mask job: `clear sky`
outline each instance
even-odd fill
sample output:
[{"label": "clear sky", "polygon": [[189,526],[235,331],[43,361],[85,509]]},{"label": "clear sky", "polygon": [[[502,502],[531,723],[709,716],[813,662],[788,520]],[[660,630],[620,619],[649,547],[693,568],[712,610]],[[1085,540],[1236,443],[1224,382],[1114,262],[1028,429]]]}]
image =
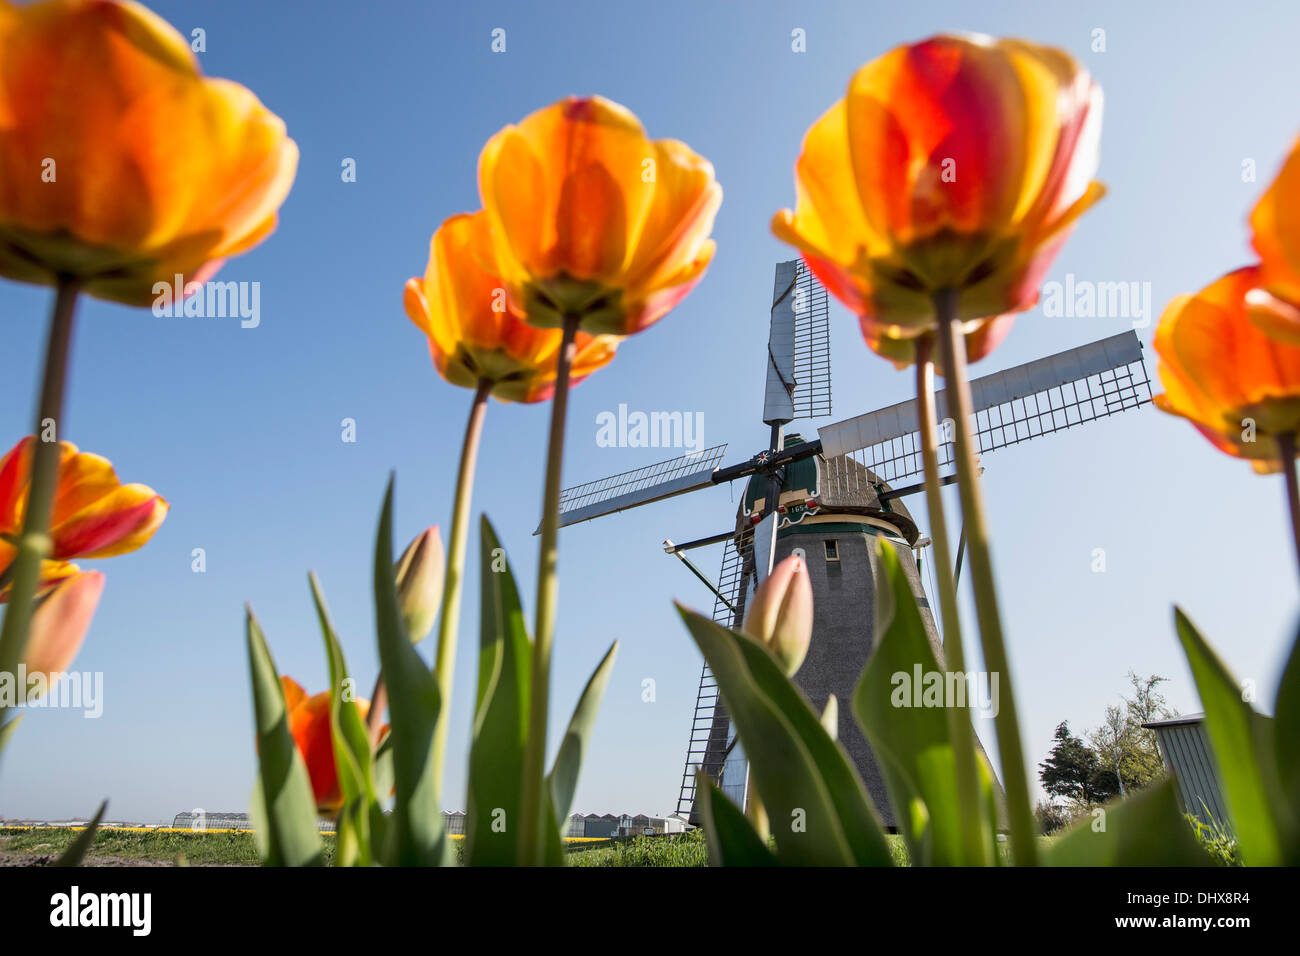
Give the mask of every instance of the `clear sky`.
[{"label": "clear sky", "polygon": [[[149,312],[83,299],[64,436],[115,461],[122,480],[150,483],[173,505],[165,525],[141,552],[99,563],[108,587],[75,669],[104,672],[103,717],[50,709],[28,713],[0,771],[0,815],[56,818],[87,813],[109,796],[111,818],[156,821],[199,806],[210,812],[244,809],[255,771],[242,604],[253,603],[279,665],[313,692],[324,688],[327,672],[305,576],[319,573],[355,676],[368,689],[377,669],[368,563],[387,471],[397,469],[397,535],[403,543],[428,523],[446,524],[469,393],[441,382],[402,307],[402,283],[424,270],[430,233],[445,216],[478,207],[475,171],[478,149],[495,130],[564,95],[600,93],[634,109],[654,137],[678,137],[712,160],[724,189],[714,265],[692,296],[573,393],[566,485],[668,458],[662,451],[598,446],[596,416],[619,408],[703,413],[705,443],[732,442],[729,462],[749,456],[767,441],[759,416],[773,263],[793,256],[767,229],[772,212],[793,203],[792,165],[806,127],[841,95],[854,68],[892,47],[946,29],[1017,35],[1068,49],[1095,74],[1107,94],[1100,175],[1111,194],[1083,219],[1049,278],[1150,282],[1154,310],[1250,259],[1245,217],[1300,129],[1297,8],[1287,3],[1206,4],[874,3],[272,3],[154,3],[181,32],[206,29],[205,72],[243,82],[285,119],[303,157],[276,234],[225,266],[220,279],[261,282],[261,326],[245,330],[233,319],[157,318]],[[1214,451],[1189,425],[1148,408],[986,456],[985,486],[1012,661],[1030,759],[1044,759],[1055,724],[1096,725],[1132,670],[1169,676],[1168,697],[1186,713],[1200,708],[1172,629],[1171,605],[1185,606],[1240,677],[1255,679],[1270,703],[1298,612],[1295,564],[1285,535],[1282,484]],[[716,489],[563,531],[552,723],[555,735],[610,639],[623,641],[574,804],[583,810],[669,812],[675,807],[701,660],[670,605],[673,598],[711,608],[710,594],[658,545],[727,529],[740,487]],[[491,404],[474,503],[495,521],[532,605],[547,408]],[[50,290],[0,282],[1,438],[6,448],[29,430]],[[911,379],[866,350],[851,315],[832,303],[835,419],[910,397]],[[1130,319],[1047,318],[1032,310],[977,375],[1122,331]],[[477,634],[476,572],[466,596],[447,776],[448,807],[462,806]],[[206,574],[191,572],[192,549],[206,549]],[[491,30],[506,30],[506,53],[491,53]],[[341,182],[341,162],[356,159],[357,182]],[[1242,183],[1244,159],[1257,162],[1259,182]],[[342,442],[342,419],[356,420],[357,442]],[[806,30],[806,53],[791,52],[793,29]],[[1093,549],[1105,548],[1107,571],[1092,572]],[[644,679],[656,681],[656,701],[642,702]],[[1092,52],[1094,29],[1105,30],[1105,52]]]}]

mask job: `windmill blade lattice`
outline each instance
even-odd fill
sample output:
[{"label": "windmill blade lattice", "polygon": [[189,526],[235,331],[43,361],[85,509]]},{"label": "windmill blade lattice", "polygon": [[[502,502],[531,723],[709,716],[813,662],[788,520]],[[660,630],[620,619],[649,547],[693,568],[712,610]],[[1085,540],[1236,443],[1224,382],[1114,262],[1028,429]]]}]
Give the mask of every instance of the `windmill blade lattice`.
[{"label": "windmill blade lattice", "polygon": [[[1151,401],[1151,384],[1142,357],[1142,346],[1135,332],[1130,331],[970,381],[975,416],[972,433],[981,454],[1141,406]],[[890,484],[923,472],[916,405],[913,399],[819,429],[823,455],[829,460],[846,454]],[[951,437],[941,434],[940,465],[953,463]],[[936,395],[937,412],[941,421],[948,416],[945,391]],[[849,468],[849,478],[858,480],[859,471]],[[825,477],[835,481],[836,471]]]}]

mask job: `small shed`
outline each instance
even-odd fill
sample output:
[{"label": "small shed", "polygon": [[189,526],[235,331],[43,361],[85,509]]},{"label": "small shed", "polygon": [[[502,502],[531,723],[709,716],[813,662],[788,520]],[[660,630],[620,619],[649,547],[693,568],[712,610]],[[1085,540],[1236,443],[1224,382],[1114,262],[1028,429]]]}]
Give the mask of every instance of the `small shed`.
[{"label": "small shed", "polygon": [[1218,772],[1205,728],[1203,714],[1194,714],[1145,723],[1141,725],[1155,732],[1159,751],[1166,767],[1175,777],[1180,804],[1185,812],[1191,814],[1206,824],[1231,828],[1226,803],[1223,797]]}]

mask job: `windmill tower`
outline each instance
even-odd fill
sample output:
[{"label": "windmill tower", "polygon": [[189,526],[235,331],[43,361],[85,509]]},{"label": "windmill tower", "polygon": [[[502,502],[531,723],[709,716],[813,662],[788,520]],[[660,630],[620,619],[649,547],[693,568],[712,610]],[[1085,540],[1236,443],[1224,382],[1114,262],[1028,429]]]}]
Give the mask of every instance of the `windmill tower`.
[{"label": "windmill tower", "polygon": [[[814,633],[808,655],[794,680],[819,711],[833,693],[842,704],[838,735],[888,827],[895,824],[872,750],[846,707],[875,642],[875,544],[882,540],[895,549],[916,596],[937,659],[943,660],[942,647],[919,574],[917,555],[926,543],[901,499],[923,490],[918,418],[914,399],[818,428],[815,440],[785,431],[792,422],[829,416],[831,407],[827,293],[798,259],[776,265],[762,420],[768,429],[768,446],[748,460],[722,468],[726,444],[564,490],[561,496],[561,527],[743,478],[748,481],[732,529],[677,545],[666,539],[665,551],[676,556],[715,594],[714,621],[738,628],[747,603],[775,563],[799,551],[806,561],[814,596]],[[970,381],[974,410],[971,433],[981,454],[1146,404],[1152,392],[1135,331],[1130,331]],[[743,807],[748,767],[743,749],[706,663],[702,671],[677,810],[695,820],[695,769],[701,768]],[[721,572],[715,584],[691,561],[686,552],[716,544],[723,547]],[[946,418],[946,393],[938,392],[935,405],[947,439],[939,449],[940,467],[953,467],[952,421]]]}]

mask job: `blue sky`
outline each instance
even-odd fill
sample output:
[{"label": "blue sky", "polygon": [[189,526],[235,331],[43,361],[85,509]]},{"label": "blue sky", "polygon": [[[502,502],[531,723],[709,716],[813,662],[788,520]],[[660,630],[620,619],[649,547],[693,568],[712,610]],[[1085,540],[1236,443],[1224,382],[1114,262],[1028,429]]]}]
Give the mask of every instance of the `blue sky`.
[{"label": "blue sky", "polygon": [[[75,669],[104,672],[104,716],[92,721],[72,711],[32,711],[6,753],[0,780],[0,817],[84,815],[109,796],[111,818],[158,821],[186,809],[244,809],[255,769],[241,607],[251,601],[281,667],[315,692],[327,674],[305,575],[319,573],[358,684],[369,687],[376,670],[368,564],[386,474],[396,469],[398,538],[446,520],[469,393],[441,382],[401,305],[404,280],[424,270],[430,233],[446,215],[477,208],[477,150],[499,128],[564,95],[600,93],[633,108],[653,136],[681,138],[713,161],[724,190],[714,265],[692,296],[573,393],[566,485],[667,458],[659,450],[599,447],[595,417],[618,407],[703,413],[705,443],[730,442],[733,462],[766,443],[759,417],[773,263],[793,256],[767,229],[772,212],[793,202],[792,166],[805,128],[841,95],[854,68],[892,47],[945,29],[1016,35],[1067,48],[1093,72],[1107,93],[1100,175],[1111,194],[1084,218],[1049,278],[1151,282],[1154,309],[1250,259],[1245,218],[1300,127],[1289,93],[1300,85],[1294,42],[1300,11],[1286,4],[1184,4],[1162,11],[1128,3],[728,4],[314,4],[310,7],[237,1],[152,5],[181,31],[206,30],[205,72],[243,82],[284,119],[303,156],[276,235],[222,269],[221,279],[261,282],[261,326],[243,330],[234,319],[171,318],[83,299],[63,436],[113,459],[123,480],[149,483],[172,502],[167,522],[143,551],[101,563],[107,590]],[[1127,670],[1168,675],[1167,695],[1183,712],[1200,709],[1172,629],[1172,603],[1186,607],[1240,677],[1254,679],[1270,702],[1297,617],[1296,575],[1285,532],[1282,484],[1216,452],[1186,424],[1148,408],[986,456],[985,486],[1014,673],[1030,759],[1043,760],[1057,722],[1092,726],[1123,689]],[[712,607],[706,590],[658,546],[726,529],[742,488],[713,490],[564,531],[552,722],[558,728],[610,640],[623,643],[574,803],[583,810],[674,810],[701,661],[670,600]],[[531,608],[547,408],[491,404],[474,503],[497,524]],[[0,436],[6,448],[29,430],[50,291],[0,283],[4,368]],[[910,379],[865,349],[851,315],[831,305],[836,419],[910,397]],[[1127,319],[1046,318],[1030,311],[979,374],[1123,331]],[[477,637],[476,592],[470,586],[453,702],[446,805],[461,806]],[[506,53],[491,53],[491,30],[506,29]],[[207,573],[191,572],[192,549],[206,549]],[[806,30],[807,53],[791,52],[792,29]],[[1242,160],[1257,162],[1259,182],[1242,183]],[[1106,549],[1107,572],[1091,572],[1093,548]],[[341,182],[341,162],[356,159],[357,182]],[[342,442],[342,419],[356,420],[357,442]],[[1094,29],[1105,29],[1106,52],[1091,52]],[[644,679],[656,681],[656,702],[642,702]]]}]

